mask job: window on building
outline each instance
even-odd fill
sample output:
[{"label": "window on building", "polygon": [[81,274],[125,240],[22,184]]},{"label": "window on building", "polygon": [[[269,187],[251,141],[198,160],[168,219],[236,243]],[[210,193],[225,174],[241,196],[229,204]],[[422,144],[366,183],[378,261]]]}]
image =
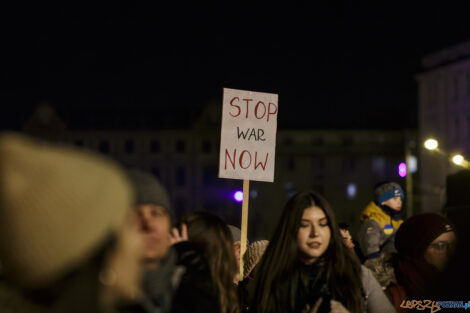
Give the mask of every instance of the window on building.
[{"label": "window on building", "polygon": [[150,170],[153,175],[158,178],[162,178],[160,176],[160,168],[158,166],[154,166],[150,168],[152,169]]},{"label": "window on building", "polygon": [[324,139],[321,137],[315,137],[317,138],[313,138],[312,143],[313,146],[320,146],[324,145]]},{"label": "window on building", "polygon": [[324,185],[315,185],[314,187],[314,191],[315,191],[322,195],[325,195],[325,189]]},{"label": "window on building", "polygon": [[283,145],[287,146],[291,146],[293,143],[293,142],[292,138],[287,137],[283,139]]},{"label": "window on building", "polygon": [[218,172],[218,168],[215,166],[207,166],[203,168],[203,183],[205,186],[209,186],[216,185],[217,181]]},{"label": "window on building", "polygon": [[109,142],[104,140],[103,140],[99,142],[99,151],[105,154],[109,153],[110,147]]},{"label": "window on building", "polygon": [[436,107],[438,102],[439,90],[438,91],[439,86],[438,82],[438,78],[433,78],[435,79],[432,79],[428,90],[429,100],[429,107],[434,108]]},{"label": "window on building", "polygon": [[465,89],[466,89],[465,91],[467,96],[470,96],[470,72],[467,72],[466,75],[466,84]]},{"label": "window on building", "polygon": [[210,141],[206,140],[202,142],[202,152],[207,154],[211,153],[211,150],[212,146]]},{"label": "window on building", "polygon": [[385,158],[383,157],[377,156],[372,159],[372,170],[377,174],[383,174],[386,165]]},{"label": "window on building", "polygon": [[181,198],[177,198],[175,202],[175,206],[176,212],[180,215],[186,211],[187,209],[187,203],[186,199]]},{"label": "window on building", "polygon": [[356,161],[355,158],[351,157],[347,157],[343,159],[343,171],[347,172],[350,171],[354,170],[356,165]]},{"label": "window on building", "polygon": [[150,152],[153,154],[159,153],[160,151],[160,142],[157,140],[152,140],[150,143]]},{"label": "window on building", "polygon": [[130,154],[134,153],[134,151],[135,149],[133,140],[129,139],[127,140],[126,140],[124,148],[125,153]]},{"label": "window on building", "polygon": [[186,185],[186,170],[184,167],[180,166],[176,168],[176,184],[178,187],[182,187]]},{"label": "window on building", "polygon": [[343,146],[347,146],[348,147],[353,145],[354,143],[354,138],[352,137],[346,137],[342,138],[342,144]]},{"label": "window on building", "polygon": [[185,153],[186,147],[185,142],[182,140],[178,140],[176,143],[176,152],[179,153]]},{"label": "window on building", "polygon": [[322,156],[314,158],[313,159],[313,168],[317,170],[324,170],[325,168],[325,158]]},{"label": "window on building", "polygon": [[292,158],[289,158],[287,163],[287,167],[289,171],[294,171],[295,169],[295,162],[294,158],[290,157]]},{"label": "window on building", "polygon": [[459,78],[457,74],[456,73],[453,77],[453,84],[452,82],[453,88],[453,92],[452,97],[454,102],[458,100],[459,98]]},{"label": "window on building", "polygon": [[215,214],[219,214],[219,211],[225,206],[219,201],[217,201],[213,199],[205,199],[203,203],[203,207],[204,211],[207,211]]},{"label": "window on building", "polygon": [[470,116],[467,116],[467,139],[470,139]]},{"label": "window on building", "polygon": [[355,183],[348,183],[346,187],[346,193],[348,198],[350,199],[354,199],[356,197],[357,193],[357,187]]}]

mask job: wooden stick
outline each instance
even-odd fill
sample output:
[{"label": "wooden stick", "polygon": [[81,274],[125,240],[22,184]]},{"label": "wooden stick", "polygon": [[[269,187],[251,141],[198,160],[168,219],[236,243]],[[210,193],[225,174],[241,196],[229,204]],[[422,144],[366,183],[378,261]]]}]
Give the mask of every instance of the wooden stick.
[{"label": "wooden stick", "polygon": [[244,277],[244,267],[243,256],[246,250],[247,244],[247,238],[248,216],[249,193],[249,180],[243,180],[243,198],[242,211],[241,232],[241,236],[240,259],[240,283]]}]

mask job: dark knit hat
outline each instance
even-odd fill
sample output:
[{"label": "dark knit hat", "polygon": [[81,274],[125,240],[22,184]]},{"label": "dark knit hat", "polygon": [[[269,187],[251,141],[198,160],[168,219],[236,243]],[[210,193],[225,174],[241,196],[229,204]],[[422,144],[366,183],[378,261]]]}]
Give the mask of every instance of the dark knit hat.
[{"label": "dark knit hat", "polygon": [[148,173],[138,170],[133,169],[127,171],[128,176],[131,183],[134,189],[136,197],[135,205],[150,204],[157,205],[161,206],[166,209],[171,218],[173,219],[173,214],[167,190],[154,176]]},{"label": "dark knit hat", "polygon": [[403,190],[399,184],[394,182],[383,182],[377,184],[374,189],[375,198],[376,202],[380,204],[381,203],[386,201],[392,198],[400,196],[403,201],[404,199],[404,194]]},{"label": "dark knit hat", "polygon": [[399,254],[417,259],[421,259],[423,256],[426,249],[432,241],[443,233],[448,232],[453,230],[448,220],[438,214],[430,213],[425,213],[413,216],[404,222],[397,231],[395,239],[395,246]]}]

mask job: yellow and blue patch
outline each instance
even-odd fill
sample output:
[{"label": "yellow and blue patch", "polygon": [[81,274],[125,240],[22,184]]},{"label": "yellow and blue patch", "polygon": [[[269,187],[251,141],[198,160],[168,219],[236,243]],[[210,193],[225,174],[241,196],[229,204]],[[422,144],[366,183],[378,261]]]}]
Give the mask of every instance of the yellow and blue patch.
[{"label": "yellow and blue patch", "polygon": [[393,233],[394,229],[392,225],[388,224],[387,223],[384,227],[384,233],[387,235],[391,235]]}]

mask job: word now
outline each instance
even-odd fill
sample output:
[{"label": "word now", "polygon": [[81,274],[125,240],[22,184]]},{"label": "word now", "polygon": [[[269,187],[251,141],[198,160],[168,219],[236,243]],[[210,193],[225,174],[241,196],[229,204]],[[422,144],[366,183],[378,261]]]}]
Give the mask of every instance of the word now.
[{"label": "word now", "polygon": [[[266,117],[266,120],[268,123],[271,115],[276,115],[278,110],[277,105],[270,102],[267,106],[263,101],[258,101],[255,106],[251,106],[253,116],[257,119],[262,119]],[[230,102],[230,106],[236,109],[237,113],[228,112],[233,117],[239,117],[242,113],[242,109],[240,105],[237,104],[241,102],[240,101],[239,97],[233,97]],[[242,99],[242,101],[245,101],[245,118],[249,118],[250,103],[254,99]]]},{"label": "word now", "polygon": [[[269,153],[267,153],[264,161],[264,165],[260,160],[258,163],[258,152],[255,152],[253,159],[253,157],[251,152],[247,150],[243,150],[239,155],[237,160],[237,149],[233,150],[232,156],[226,147],[225,152],[225,170],[227,169],[227,165],[230,164],[235,171],[238,166],[243,169],[247,169],[252,166],[256,171],[259,168],[265,171],[267,162],[268,161]],[[254,159],[254,163],[253,160]]]},{"label": "word now", "polygon": [[[252,136],[253,137],[255,141],[265,141],[265,138],[263,138],[264,134],[264,130],[262,129],[257,129],[257,131],[255,131],[255,128],[248,128],[246,131],[247,132],[240,131],[239,127],[237,127],[238,140],[242,138],[246,140],[251,140]],[[247,134],[250,133],[249,135]]]}]

